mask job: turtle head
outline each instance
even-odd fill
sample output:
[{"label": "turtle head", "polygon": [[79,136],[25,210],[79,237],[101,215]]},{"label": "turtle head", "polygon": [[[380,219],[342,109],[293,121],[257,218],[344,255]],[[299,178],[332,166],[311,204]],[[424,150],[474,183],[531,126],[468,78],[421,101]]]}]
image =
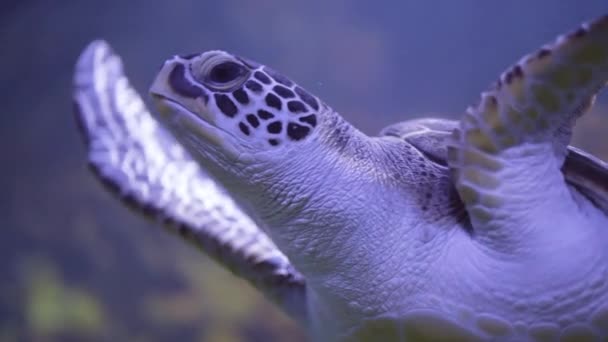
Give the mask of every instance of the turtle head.
[{"label": "turtle head", "polygon": [[[343,122],[339,116],[318,99],[290,80],[270,68],[249,60],[221,51],[210,51],[199,54],[173,57],[164,63],[149,91],[158,108],[157,118],[180,142],[201,165],[232,194],[250,215],[256,215],[269,224],[267,217],[279,220],[290,220],[302,208],[296,204],[308,201],[314,192],[310,188],[328,164],[328,156],[333,159],[330,146],[339,146],[340,136],[350,136],[349,125]],[[273,215],[276,210],[282,211],[285,215]]]},{"label": "turtle head", "polygon": [[257,63],[222,51],[210,51],[199,54],[184,56],[176,56],[164,63],[150,90],[160,112],[160,119],[177,135],[189,136],[196,140],[202,140],[224,156],[230,158],[263,154],[273,150],[274,155],[279,150],[284,150],[310,139],[316,130],[321,102],[302,88],[273,70]]},{"label": "turtle head", "polygon": [[[265,66],[221,51],[212,51],[194,55],[173,57],[164,63],[150,90],[158,108],[157,118],[190,153],[192,157],[222,185],[256,223],[265,228],[275,243],[307,278],[308,283],[323,283],[336,275],[328,270],[346,269],[356,264],[365,267],[371,249],[385,249],[382,243],[362,243],[362,249],[347,248],[341,243],[353,239],[384,241],[383,235],[393,233],[387,228],[405,224],[402,211],[369,210],[383,207],[412,208],[410,197],[402,190],[413,174],[420,174],[409,169],[405,159],[415,156],[401,139],[371,138],[356,129],[328,106],[285,77]],[[424,203],[430,203],[430,190],[423,192],[416,189],[409,192],[424,197]],[[411,214],[413,226],[417,227],[419,219]],[[366,230],[370,226],[384,228]]]}]

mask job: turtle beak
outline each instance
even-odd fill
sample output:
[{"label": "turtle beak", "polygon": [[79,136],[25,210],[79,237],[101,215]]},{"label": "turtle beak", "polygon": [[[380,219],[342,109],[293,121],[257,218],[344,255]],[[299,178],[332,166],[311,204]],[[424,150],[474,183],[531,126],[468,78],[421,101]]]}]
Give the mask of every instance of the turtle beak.
[{"label": "turtle beak", "polygon": [[[174,110],[174,105],[179,105],[192,114],[200,118],[211,125],[215,125],[216,120],[213,114],[207,109],[208,95],[201,85],[200,85],[187,75],[189,68],[189,61],[177,56],[164,63],[152,84],[149,92],[159,111],[162,117],[171,114]],[[169,101],[174,104],[168,105]]]},{"label": "turtle beak", "polygon": [[229,156],[233,157],[238,155],[238,151],[233,147],[227,133],[217,127],[215,117],[207,108],[208,96],[202,86],[194,82],[187,74],[189,68],[188,61],[180,57],[175,57],[164,63],[150,88],[150,94],[158,111],[157,117],[179,140],[179,136],[193,136],[219,147]]}]

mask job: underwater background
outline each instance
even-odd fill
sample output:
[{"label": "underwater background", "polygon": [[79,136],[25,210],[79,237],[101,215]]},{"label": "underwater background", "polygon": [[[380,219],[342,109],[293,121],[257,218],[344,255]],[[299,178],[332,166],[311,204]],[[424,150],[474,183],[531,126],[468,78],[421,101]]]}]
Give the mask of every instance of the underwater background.
[{"label": "underwater background", "polygon": [[[74,62],[84,46],[94,38],[105,38],[123,58],[130,80],[143,95],[162,62],[171,55],[214,49],[231,51],[277,69],[324,100],[365,133],[374,134],[390,123],[422,116],[458,117],[499,74],[521,57],[589,19],[608,13],[607,0],[521,0],[493,2],[479,0],[357,1],[333,0],[321,1],[243,0],[206,1],[200,0],[168,1],[3,0],[0,4],[0,116],[0,341],[304,341],[302,331],[244,282],[219,267],[199,251],[131,212],[99,185],[86,168],[85,150],[75,125],[71,101],[71,83]],[[579,121],[573,143],[608,161],[608,97],[605,90],[592,111]]]}]

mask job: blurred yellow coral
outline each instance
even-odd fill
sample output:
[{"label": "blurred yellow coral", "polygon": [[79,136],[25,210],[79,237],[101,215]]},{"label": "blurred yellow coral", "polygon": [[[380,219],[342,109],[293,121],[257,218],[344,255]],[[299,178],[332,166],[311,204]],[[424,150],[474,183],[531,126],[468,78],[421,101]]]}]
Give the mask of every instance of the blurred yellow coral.
[{"label": "blurred yellow coral", "polygon": [[26,279],[25,284],[27,288],[26,303],[26,318],[30,333],[36,336],[52,336],[66,332],[77,333],[82,336],[97,335],[104,327],[104,314],[103,309],[94,296],[83,289],[72,287],[64,284],[61,277],[53,266],[41,258],[30,258],[25,267]]}]

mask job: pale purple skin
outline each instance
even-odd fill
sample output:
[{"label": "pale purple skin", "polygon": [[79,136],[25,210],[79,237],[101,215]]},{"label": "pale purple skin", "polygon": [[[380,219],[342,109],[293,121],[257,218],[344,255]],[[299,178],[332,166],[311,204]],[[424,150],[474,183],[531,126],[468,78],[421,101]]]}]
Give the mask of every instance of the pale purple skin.
[{"label": "pale purple skin", "polygon": [[608,16],[586,24],[524,59],[501,76],[495,87],[483,94],[479,104],[470,108],[458,125],[446,120],[411,121],[386,128],[381,137],[370,137],[355,129],[330,107],[272,69],[221,51],[172,58],[165,63],[150,90],[160,112],[155,117],[188,152],[194,163],[204,168],[229,194],[258,227],[263,227],[283,258],[306,278],[305,293],[296,304],[306,308],[302,323],[317,340],[496,340],[500,341],[591,340],[608,337],[608,169],[606,164],[568,145],[573,121],[585,112],[597,91],[608,81]]}]

